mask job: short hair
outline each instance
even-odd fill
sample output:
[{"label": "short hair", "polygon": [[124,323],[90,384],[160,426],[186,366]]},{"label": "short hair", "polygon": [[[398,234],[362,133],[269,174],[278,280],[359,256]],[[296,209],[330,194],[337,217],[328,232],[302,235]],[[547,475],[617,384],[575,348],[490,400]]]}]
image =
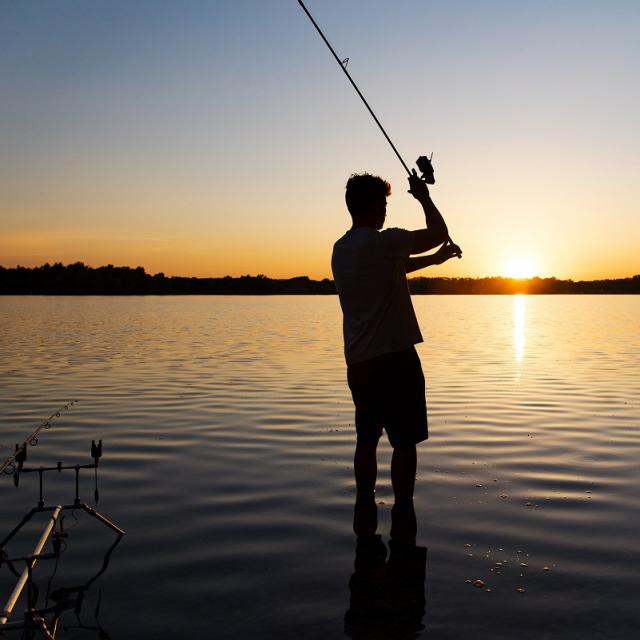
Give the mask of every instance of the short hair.
[{"label": "short hair", "polygon": [[345,201],[350,214],[355,218],[366,212],[371,206],[382,197],[386,197],[391,195],[391,187],[389,183],[380,177],[365,173],[357,174],[353,173],[349,178],[346,184]]}]

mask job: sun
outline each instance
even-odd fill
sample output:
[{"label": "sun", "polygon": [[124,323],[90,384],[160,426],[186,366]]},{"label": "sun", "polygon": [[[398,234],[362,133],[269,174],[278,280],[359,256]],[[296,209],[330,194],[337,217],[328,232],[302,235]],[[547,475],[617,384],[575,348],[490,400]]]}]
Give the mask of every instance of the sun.
[{"label": "sun", "polygon": [[533,258],[526,256],[520,256],[509,259],[505,264],[504,271],[505,277],[518,279],[533,278],[536,274],[537,267]]}]

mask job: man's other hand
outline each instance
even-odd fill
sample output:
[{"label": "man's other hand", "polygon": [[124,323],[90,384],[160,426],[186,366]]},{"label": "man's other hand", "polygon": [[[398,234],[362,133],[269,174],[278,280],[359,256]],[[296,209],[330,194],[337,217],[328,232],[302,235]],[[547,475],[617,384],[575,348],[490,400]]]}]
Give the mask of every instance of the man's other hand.
[{"label": "man's other hand", "polygon": [[453,257],[461,257],[462,253],[460,247],[448,241],[446,241],[432,256],[434,260],[434,264],[442,264]]},{"label": "man's other hand", "polygon": [[409,188],[408,192],[412,194],[418,201],[423,202],[429,199],[429,191],[427,186],[425,182],[419,177],[414,168],[412,171],[412,175],[408,177],[409,184]]}]

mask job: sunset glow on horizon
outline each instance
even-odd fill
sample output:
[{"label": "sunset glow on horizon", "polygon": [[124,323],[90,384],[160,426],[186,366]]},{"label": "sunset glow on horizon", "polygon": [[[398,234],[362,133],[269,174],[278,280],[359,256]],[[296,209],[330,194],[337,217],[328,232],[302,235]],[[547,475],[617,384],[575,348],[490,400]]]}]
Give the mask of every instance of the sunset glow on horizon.
[{"label": "sunset glow on horizon", "polygon": [[[329,261],[333,242],[350,227],[344,202],[344,185],[350,173],[368,171],[392,182],[386,227],[420,228],[424,220],[419,206],[408,193],[404,170],[295,1],[242,3],[193,1],[169,6],[147,1],[78,4],[73,2],[37,3],[27,0],[0,7],[2,98],[0,105],[0,266],[35,266],[50,262],[143,266],[150,273],[205,277],[266,274],[277,279],[305,275],[315,279],[331,277]],[[455,1],[444,5],[417,2],[310,0],[307,4],[341,56],[350,58],[349,69],[408,164],[433,151],[436,182],[430,191],[464,257],[412,274],[418,276],[601,279],[628,277],[640,272],[637,247],[640,236],[639,126],[640,4],[627,0],[606,4],[572,1],[560,4]]]}]

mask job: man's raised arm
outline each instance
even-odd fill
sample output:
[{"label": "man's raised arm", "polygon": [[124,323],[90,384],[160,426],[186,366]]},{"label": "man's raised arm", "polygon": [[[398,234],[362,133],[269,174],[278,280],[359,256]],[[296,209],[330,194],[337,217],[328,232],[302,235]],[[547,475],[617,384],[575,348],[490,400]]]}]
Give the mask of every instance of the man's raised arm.
[{"label": "man's raised arm", "polygon": [[447,226],[441,214],[431,199],[427,185],[414,171],[409,178],[409,192],[419,201],[423,208],[425,216],[426,228],[418,230],[412,231],[413,241],[411,254],[418,254],[423,253],[447,241],[448,237],[448,231]]}]

